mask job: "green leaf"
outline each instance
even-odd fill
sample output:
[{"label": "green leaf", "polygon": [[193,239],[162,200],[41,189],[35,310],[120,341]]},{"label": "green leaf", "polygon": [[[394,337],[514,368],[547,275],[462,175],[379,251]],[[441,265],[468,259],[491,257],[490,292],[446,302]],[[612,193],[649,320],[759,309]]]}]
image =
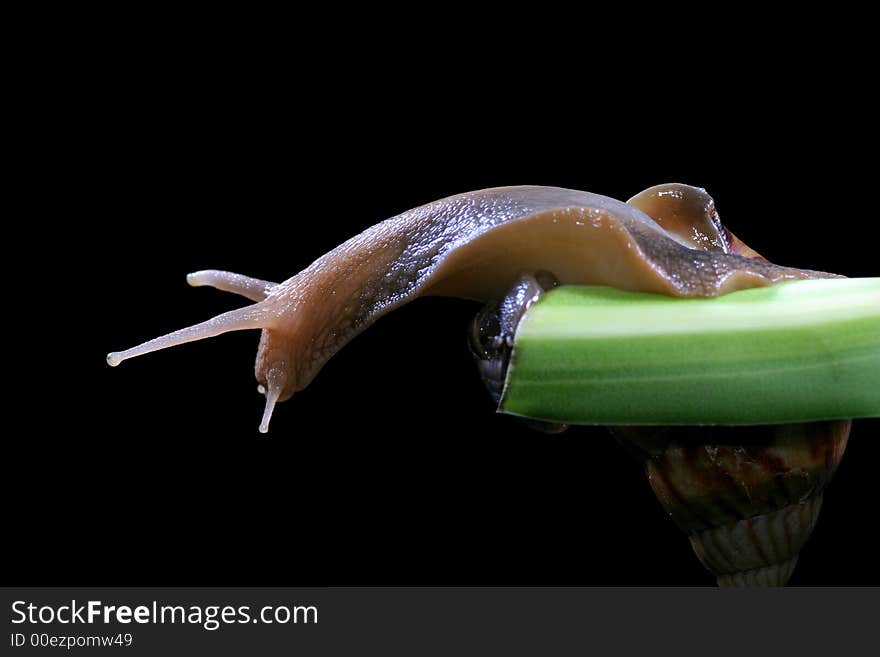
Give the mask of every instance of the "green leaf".
[{"label": "green leaf", "polygon": [[801,280],[741,291],[710,299],[686,299],[590,286],[564,286],[546,293],[529,309],[518,327],[500,410],[506,413],[571,424],[762,424],[862,417],[880,417],[880,278]]}]

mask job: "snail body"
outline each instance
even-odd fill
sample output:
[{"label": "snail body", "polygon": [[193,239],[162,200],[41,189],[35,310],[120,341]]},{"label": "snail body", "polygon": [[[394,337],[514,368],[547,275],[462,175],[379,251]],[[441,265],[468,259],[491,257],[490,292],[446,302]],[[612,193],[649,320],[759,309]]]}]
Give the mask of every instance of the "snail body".
[{"label": "snail body", "polygon": [[787,280],[829,276],[823,273],[777,266],[760,259],[720,224],[710,197],[702,189],[681,185],[665,185],[647,190],[626,203],[588,192],[551,187],[527,186],[494,188],[450,197],[410,210],[365,230],[280,284],[221,271],[201,271],[187,276],[191,286],[205,285],[240,294],[256,302],[107,357],[108,363],[114,366],[131,357],[236,330],[262,329],[255,370],[267,403],[259,430],[266,432],[275,405],[309,384],[327,360],[351,339],[386,313],[422,295],[456,296],[486,302],[503,296],[520,274],[547,271],[561,284],[600,284],[628,290],[688,297],[706,297]]}]

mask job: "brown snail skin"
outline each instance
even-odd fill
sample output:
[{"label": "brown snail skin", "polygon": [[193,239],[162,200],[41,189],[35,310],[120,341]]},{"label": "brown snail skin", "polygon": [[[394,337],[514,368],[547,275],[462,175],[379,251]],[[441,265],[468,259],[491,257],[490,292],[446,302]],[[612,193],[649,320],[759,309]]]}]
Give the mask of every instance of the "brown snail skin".
[{"label": "brown snail skin", "polygon": [[[788,280],[831,276],[820,272],[781,267],[756,258],[719,223],[711,198],[702,189],[681,185],[667,185],[649,189],[626,203],[593,193],[553,187],[528,186],[493,188],[450,197],[408,211],[371,227],[315,261],[308,268],[279,284],[221,271],[200,271],[187,276],[191,286],[207,285],[239,294],[257,302],[106,357],[113,367],[127,358],[236,330],[263,329],[256,361],[256,377],[266,395],[266,407],[260,430],[266,432],[276,402],[285,400],[308,385],[328,359],[356,335],[392,309],[423,295],[455,296],[486,302],[502,297],[522,273],[549,271],[560,284],[595,284],[682,297],[711,297],[736,290]],[[658,214],[657,222],[640,207]]]},{"label": "brown snail skin", "polygon": [[[443,295],[474,299],[488,304],[476,321],[470,342],[489,390],[497,393],[516,324],[526,306],[547,288],[560,284],[595,284],[682,297],[711,297],[742,289],[797,279],[831,277],[836,275],[772,265],[729,232],[720,222],[712,199],[703,189],[671,183],[647,189],[625,203],[596,194],[560,188],[531,186],[495,188],[454,196],[410,210],[363,231],[281,284],[220,271],[201,271],[187,276],[191,286],[205,285],[240,294],[255,303],[107,357],[112,366],[128,358],[235,330],[262,328],[255,373],[267,401],[260,431],[266,431],[275,404],[305,387],[334,353],[385,313],[422,295]],[[726,586],[783,585],[791,574],[800,549],[815,525],[824,489],[842,457],[850,427],[849,421],[761,427],[615,427],[614,435],[643,460],[651,487],[671,517],[687,532],[701,561]],[[536,422],[532,425],[554,433],[567,427]]]}]

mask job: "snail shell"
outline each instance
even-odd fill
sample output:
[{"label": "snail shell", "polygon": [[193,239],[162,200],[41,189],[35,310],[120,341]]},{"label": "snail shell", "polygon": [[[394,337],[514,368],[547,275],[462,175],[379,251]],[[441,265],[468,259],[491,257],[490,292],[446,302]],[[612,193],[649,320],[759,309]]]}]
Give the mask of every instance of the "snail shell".
[{"label": "snail shell", "polygon": [[[851,426],[851,420],[799,424],[738,427],[614,427],[612,433],[644,460],[646,473],[653,491],[673,520],[689,534],[691,545],[703,565],[716,576],[720,587],[783,586],[792,575],[801,549],[815,527],[822,504],[824,492],[844,454]],[[629,200],[667,229],[691,235],[695,249],[730,251],[758,261],[764,258],[728,233],[720,222],[711,199],[680,186],[661,186],[649,189]],[[709,229],[714,226],[719,228],[715,240]]]},{"label": "snail shell", "polygon": [[[611,432],[643,460],[650,487],[674,522],[687,532],[697,557],[718,579],[719,586],[783,586],[792,575],[801,549],[816,526],[824,492],[843,456],[852,422],[848,420],[799,424],[739,427],[614,427]],[[756,260],[764,260],[759,254],[729,234],[719,221],[712,199],[679,186],[661,186],[648,189],[629,201],[663,226],[691,236],[695,249],[731,251]],[[719,239],[708,229],[717,225]]]},{"label": "snail shell", "polygon": [[851,427],[851,420],[813,423],[746,427],[614,427],[612,433],[643,460],[651,488],[667,513],[688,534],[695,553],[706,568],[716,575],[720,586],[783,586],[792,575],[801,549],[815,527],[822,504],[823,494],[843,457]]},{"label": "snail shell", "polygon": [[[815,526],[821,508],[824,491],[844,453],[850,429],[850,421],[782,425],[735,427],[613,427],[612,433],[643,460],[650,485],[663,506],[677,524],[688,533],[694,550],[704,566],[717,576],[720,586],[782,586],[791,578],[800,551]],[[711,197],[703,190],[682,185],[662,185],[648,189],[628,201],[695,250],[738,255],[757,262],[765,260],[729,232],[720,221]],[[545,271],[542,280],[524,273],[505,298],[489,304],[474,320],[470,345],[486,387],[497,402],[500,396],[516,326],[528,305],[555,282]],[[527,424],[544,432],[557,432],[567,427],[530,420]]]}]

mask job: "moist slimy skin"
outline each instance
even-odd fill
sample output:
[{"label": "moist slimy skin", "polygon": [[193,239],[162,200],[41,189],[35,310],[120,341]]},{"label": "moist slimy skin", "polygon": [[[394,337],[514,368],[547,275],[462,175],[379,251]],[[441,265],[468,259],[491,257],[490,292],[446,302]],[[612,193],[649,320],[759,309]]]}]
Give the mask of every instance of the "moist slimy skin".
[{"label": "moist slimy skin", "polygon": [[106,357],[112,367],[131,357],[236,330],[262,329],[255,375],[267,400],[260,431],[266,433],[275,404],[307,386],[334,353],[384,314],[422,295],[444,295],[490,302],[503,297],[523,274],[547,272],[560,284],[590,284],[683,297],[710,297],[741,289],[790,280],[832,276],[824,273],[778,266],[758,257],[721,225],[710,196],[701,189],[673,183],[647,189],[626,203],[593,193],[553,187],[527,186],[494,188],[457,195],[415,208],[375,225],[337,247],[288,280],[278,284],[214,269],[188,275],[190,285],[205,285],[240,294],[256,303]]}]

